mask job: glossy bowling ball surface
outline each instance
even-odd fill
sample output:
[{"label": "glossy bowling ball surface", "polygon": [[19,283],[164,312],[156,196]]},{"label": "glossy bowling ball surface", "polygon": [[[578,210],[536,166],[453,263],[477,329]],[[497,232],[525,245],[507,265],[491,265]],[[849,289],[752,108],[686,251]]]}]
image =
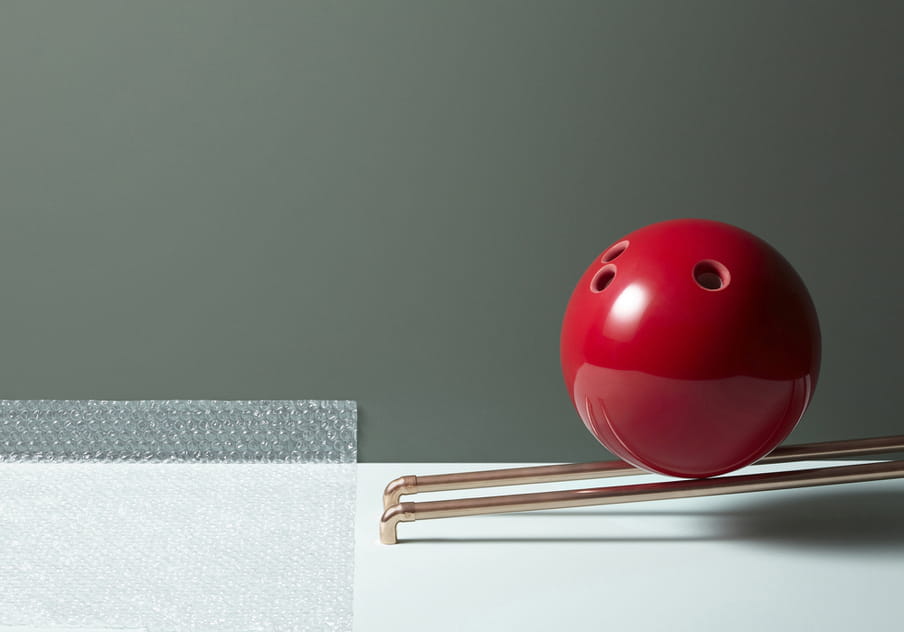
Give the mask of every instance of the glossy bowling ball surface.
[{"label": "glossy bowling ball surface", "polygon": [[565,381],[578,414],[595,437],[616,456],[648,471],[689,478],[714,476],[748,465],[768,453],[788,435],[807,408],[817,381],[820,357],[820,335],[816,312],[806,287],[792,266],[769,244],[738,227],[707,220],[676,220],[649,225],[617,240],[595,259],[580,279],[567,306],[561,334],[561,361]]}]

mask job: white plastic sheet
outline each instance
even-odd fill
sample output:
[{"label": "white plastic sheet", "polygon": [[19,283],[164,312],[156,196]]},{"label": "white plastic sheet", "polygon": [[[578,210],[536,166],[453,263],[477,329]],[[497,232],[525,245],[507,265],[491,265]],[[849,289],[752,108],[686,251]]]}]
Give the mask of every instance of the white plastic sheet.
[{"label": "white plastic sheet", "polygon": [[[12,461],[0,464],[0,626],[76,626],[95,629],[196,630],[351,630],[356,430],[354,402],[3,402],[0,411],[17,410],[16,415],[0,416],[0,459]],[[27,425],[35,427],[30,440]],[[87,416],[72,412],[90,410]]]}]

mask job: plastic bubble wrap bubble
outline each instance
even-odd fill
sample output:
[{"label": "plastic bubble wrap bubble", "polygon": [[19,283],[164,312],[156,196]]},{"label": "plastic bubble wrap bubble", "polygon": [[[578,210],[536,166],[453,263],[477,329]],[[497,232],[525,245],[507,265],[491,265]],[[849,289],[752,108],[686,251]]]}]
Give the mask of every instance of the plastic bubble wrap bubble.
[{"label": "plastic bubble wrap bubble", "polygon": [[[266,402],[187,401],[149,402],[0,402],[0,458],[9,462],[0,464],[0,626],[19,626],[161,631],[182,630],[350,630],[352,624],[353,536],[356,442],[355,402],[280,401]],[[127,462],[138,460],[178,462]]]},{"label": "plastic bubble wrap bubble", "polygon": [[0,459],[57,460],[86,460],[223,461],[356,462],[356,406],[352,401],[279,400],[265,401],[165,400],[123,401],[68,400],[0,400]]}]

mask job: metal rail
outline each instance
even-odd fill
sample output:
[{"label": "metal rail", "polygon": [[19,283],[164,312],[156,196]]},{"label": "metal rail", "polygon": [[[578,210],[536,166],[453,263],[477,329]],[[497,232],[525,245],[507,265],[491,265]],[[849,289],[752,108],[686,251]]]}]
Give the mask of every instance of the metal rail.
[{"label": "metal rail", "polygon": [[[389,482],[383,494],[384,512],[380,521],[380,541],[385,544],[397,544],[397,523],[419,520],[637,502],[649,500],[717,495],[899,478],[904,478],[904,460],[856,465],[844,465],[811,469],[632,485],[425,502],[399,502],[402,495],[425,492],[566,481],[642,474],[646,472],[620,461],[513,468],[426,476],[404,476]],[[904,435],[886,437],[804,444],[778,448],[757,463],[764,464],[838,457],[862,456],[904,451]]]}]

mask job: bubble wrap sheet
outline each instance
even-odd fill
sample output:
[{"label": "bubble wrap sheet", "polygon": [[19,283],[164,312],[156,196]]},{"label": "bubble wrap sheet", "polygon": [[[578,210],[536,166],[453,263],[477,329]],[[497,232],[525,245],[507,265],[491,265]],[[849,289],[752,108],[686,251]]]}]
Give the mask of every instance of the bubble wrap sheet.
[{"label": "bubble wrap sheet", "polygon": [[0,629],[28,630],[129,629],[157,632],[176,630],[351,630],[354,542],[353,538],[356,444],[356,406],[352,401],[115,401],[0,401],[0,495]]}]

